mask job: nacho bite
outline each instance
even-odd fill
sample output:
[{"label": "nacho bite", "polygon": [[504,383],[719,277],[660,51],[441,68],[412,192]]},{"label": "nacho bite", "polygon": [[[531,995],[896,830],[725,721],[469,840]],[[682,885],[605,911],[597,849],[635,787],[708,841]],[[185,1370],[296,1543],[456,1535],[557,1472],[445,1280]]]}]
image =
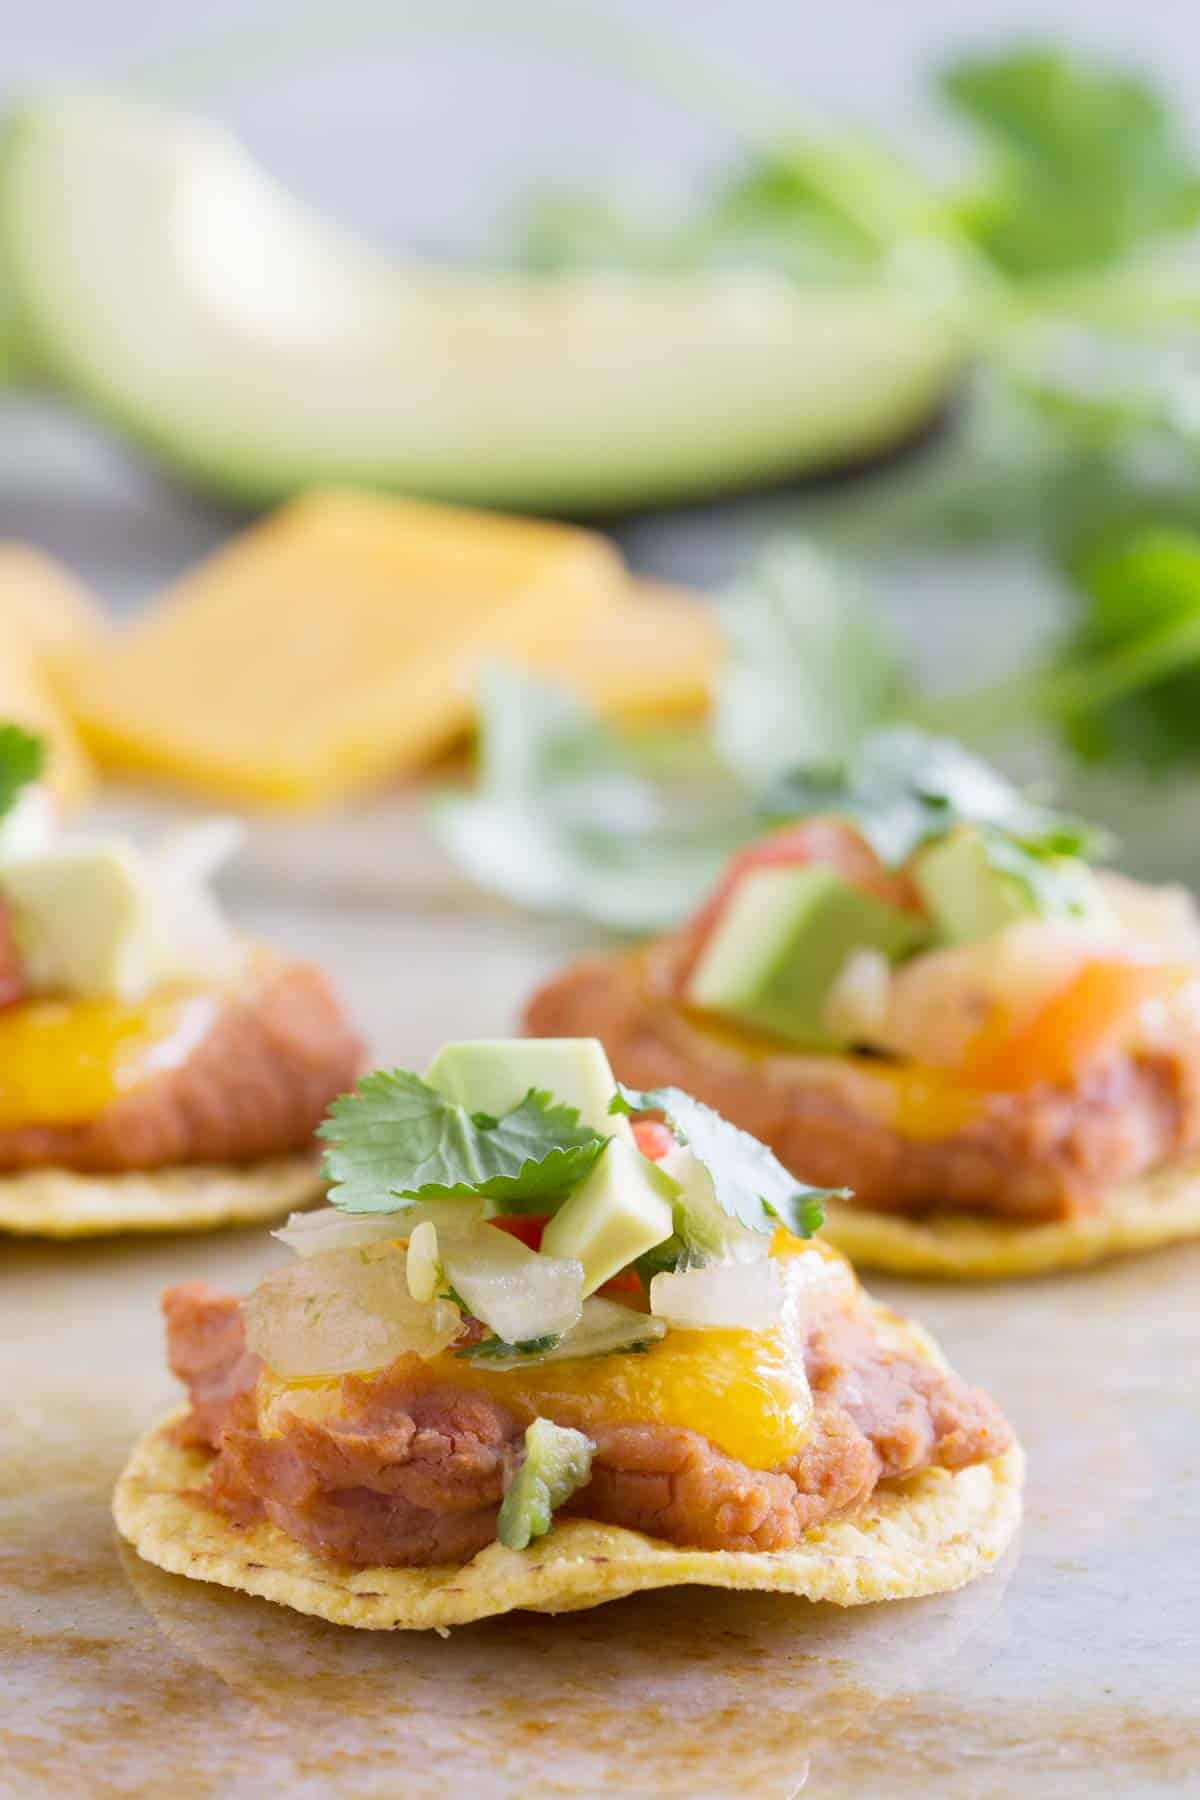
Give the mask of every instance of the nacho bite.
[{"label": "nacho bite", "polygon": [[332,1204],[276,1233],[294,1255],[242,1300],[192,1283],[164,1295],[170,1367],[188,1389],[189,1407],[154,1428],[136,1450],[115,1494],[116,1523],[141,1555],[165,1568],[247,1590],[336,1621],[381,1628],[443,1627],[518,1608],[566,1611],[648,1587],[681,1583],[771,1589],[848,1604],[951,1589],[989,1568],[1012,1537],[1020,1514],[1021,1455],[995,1403],[957,1378],[921,1329],[871,1302],[843,1257],[815,1236],[823,1195],[788,1176],[769,1151],[685,1094],[620,1091],[595,1040],[512,1041],[447,1045],[426,1074],[374,1073],[335,1104],[325,1125]]},{"label": "nacho bite", "polygon": [[329,1101],[361,1067],[361,1046],[321,972],[236,937],[212,894],[212,877],[239,841],[240,827],[232,820],[208,819],[145,849],[118,835],[61,830],[40,779],[41,744],[14,726],[0,726],[0,1231],[67,1237],[109,1232],[197,1228],[279,1216],[318,1197],[322,1184],[311,1136]]},{"label": "nacho bite", "polygon": [[959,747],[900,728],[877,734],[841,775],[796,774],[778,795],[779,812],[793,818],[735,857],[711,897],[678,933],[633,954],[601,957],[570,967],[533,997],[524,1021],[531,1034],[584,1031],[602,1038],[619,1078],[638,1086],[682,1085],[767,1142],[790,1170],[811,1182],[845,1181],[854,1197],[830,1206],[826,1234],[862,1264],[902,1272],[971,1277],[1042,1272],[1200,1234],[1200,923],[1189,895],[1090,866],[1103,841],[1080,821],[1033,803]]}]

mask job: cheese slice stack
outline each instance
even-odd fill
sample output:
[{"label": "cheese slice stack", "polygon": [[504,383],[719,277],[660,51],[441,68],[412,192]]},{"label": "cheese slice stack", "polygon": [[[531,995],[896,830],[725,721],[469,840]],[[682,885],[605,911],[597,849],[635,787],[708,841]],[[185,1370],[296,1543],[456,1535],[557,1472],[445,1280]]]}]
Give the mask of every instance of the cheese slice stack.
[{"label": "cheese slice stack", "polygon": [[0,543],[0,721],[14,721],[43,736],[48,748],[46,780],[63,810],[72,808],[84,799],[92,786],[91,766],[68,716],[56,699],[48,672],[54,658],[97,640],[101,627],[101,610],[78,582],[50,558],[29,547],[14,543]]},{"label": "cheese slice stack", "polygon": [[473,684],[481,663],[501,657],[571,681],[604,710],[639,719],[674,716],[704,704],[716,658],[715,633],[702,607],[661,592],[637,601],[623,562],[604,538],[569,526],[338,491],[312,493],[251,528],[184,578],[131,624],[59,663],[64,697],[91,748],[106,765],[169,779],[237,803],[282,808],[314,807],[424,766],[465,736],[473,723]]}]

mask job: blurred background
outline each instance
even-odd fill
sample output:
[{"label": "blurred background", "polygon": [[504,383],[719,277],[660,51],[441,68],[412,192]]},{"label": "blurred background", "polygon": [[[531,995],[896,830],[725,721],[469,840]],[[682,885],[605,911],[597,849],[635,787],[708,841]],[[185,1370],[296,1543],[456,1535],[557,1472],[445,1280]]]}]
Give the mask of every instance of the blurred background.
[{"label": "blurred background", "polygon": [[[957,344],[897,421],[826,458],[804,451],[762,483],[732,450],[720,474],[646,508],[602,495],[601,520],[634,571],[711,594],[741,576],[766,544],[799,534],[863,582],[861,606],[893,624],[907,692],[956,702],[929,723],[972,724],[971,689],[1013,671],[1018,695],[999,696],[1003,725],[981,745],[1022,775],[1052,776],[1072,800],[1114,822],[1145,872],[1200,874],[1191,844],[1200,813],[1191,651],[1148,664],[1175,679],[1171,720],[1097,719],[1059,703],[1023,708],[1023,676],[1102,657],[1141,631],[1140,601],[1126,603],[1119,631],[1098,618],[1094,572],[1080,567],[1099,527],[1193,529],[1195,333],[1200,293],[1188,267],[1200,186],[1191,122],[1200,81],[1200,40],[1184,7],[1099,0],[1089,5],[857,0],[809,14],[766,0],[727,7],[664,0],[593,8],[213,5],[204,10],[112,0],[101,9],[48,0],[7,24],[0,73],[4,104],[15,105],[65,74],[126,86],[232,128],[254,158],[314,213],[398,258],[484,269],[622,266],[653,275],[761,266],[834,292],[905,294]],[[243,525],[251,511],[136,444],[156,422],[88,418],[88,375],[45,347],[57,300],[38,293],[28,352],[0,403],[0,533],[58,557],[114,612],[130,613]],[[790,201],[696,252],[715,193],[797,140],[841,142],[869,136],[874,163],[826,162],[823,181],[880,229],[870,255],[796,273]],[[1049,196],[1050,235],[1081,206],[1091,219],[1075,255],[1005,244],[988,220],[1023,181]],[[116,311],[145,301],[128,250],[84,185],[77,201]],[[1200,612],[1200,545],[1173,543],[1156,625]],[[988,86],[987,67],[1036,51],[1053,63]],[[288,824],[262,838],[284,874],[295,871],[296,836]],[[922,196],[883,194],[881,172],[912,162]],[[986,72],[971,94],[948,95],[943,72],[973,61]],[[43,239],[55,239],[50,188],[32,203]],[[706,358],[693,345],[685,383],[702,386]],[[18,312],[29,309],[28,273],[13,266]],[[864,358],[860,389],[891,382]],[[114,366],[100,337],[88,350],[98,369]],[[1137,560],[1123,590],[1143,592]]]}]

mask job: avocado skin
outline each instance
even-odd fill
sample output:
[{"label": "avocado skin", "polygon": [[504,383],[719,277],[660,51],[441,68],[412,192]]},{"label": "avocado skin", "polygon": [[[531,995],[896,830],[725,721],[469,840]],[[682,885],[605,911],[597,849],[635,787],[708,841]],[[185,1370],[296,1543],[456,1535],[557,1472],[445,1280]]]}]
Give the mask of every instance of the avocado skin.
[{"label": "avocado skin", "polygon": [[892,961],[919,948],[929,937],[925,921],[847,885],[832,870],[816,867],[761,869],[743,878],[692,974],[687,997],[697,1007],[728,1016],[809,1049],[829,1050],[841,1047],[823,1022],[828,994],[850,955],[859,950],[879,950]]}]

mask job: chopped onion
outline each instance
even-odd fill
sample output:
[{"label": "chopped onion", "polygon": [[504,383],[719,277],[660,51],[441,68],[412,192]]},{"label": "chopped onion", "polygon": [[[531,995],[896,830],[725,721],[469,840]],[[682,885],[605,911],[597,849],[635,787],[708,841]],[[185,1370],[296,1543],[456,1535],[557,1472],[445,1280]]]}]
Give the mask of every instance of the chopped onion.
[{"label": "chopped onion", "polygon": [[409,1240],[406,1258],[406,1277],[409,1291],[414,1300],[425,1303],[434,1301],[444,1276],[439,1259],[438,1232],[432,1221],[424,1218],[413,1228]]},{"label": "chopped onion", "polygon": [[834,1036],[848,1043],[870,1043],[884,1026],[887,1016],[892,967],[884,953],[873,949],[860,949],[851,953],[842,966],[829,991],[824,1006],[824,1022]]},{"label": "chopped onion", "polygon": [[722,1263],[673,1273],[664,1271],[654,1276],[650,1286],[650,1313],[674,1327],[693,1329],[734,1329],[767,1331],[781,1319],[784,1302],[784,1283],[778,1264],[772,1260],[753,1263]]},{"label": "chopped onion", "polygon": [[630,1307],[593,1296],[584,1300],[579,1321],[556,1345],[545,1351],[529,1355],[487,1359],[486,1367],[499,1371],[544,1363],[604,1355],[642,1348],[666,1336],[667,1326],[664,1321]]},{"label": "chopped onion", "polygon": [[704,1257],[725,1262],[752,1263],[764,1260],[769,1255],[770,1235],[750,1229],[726,1213],[717,1200],[711,1176],[689,1147],[677,1144],[658,1161],[658,1167],[679,1184],[680,1191],[673,1202],[678,1230],[690,1250]]},{"label": "chopped onion", "polygon": [[417,1226],[424,1221],[432,1223],[440,1234],[467,1233],[477,1226],[482,1218],[483,1203],[473,1198],[418,1203],[391,1213],[350,1213],[333,1206],[290,1215],[286,1226],[272,1234],[300,1256],[307,1257],[329,1250],[355,1248],[393,1239],[410,1237]]},{"label": "chopped onion", "polygon": [[381,1368],[407,1352],[431,1359],[449,1346],[462,1326],[458,1308],[444,1299],[421,1305],[408,1290],[405,1254],[389,1244],[374,1247],[319,1252],[265,1277],[243,1305],[247,1344],[273,1372],[286,1377],[344,1374]]},{"label": "chopped onion", "polygon": [[584,1272],[579,1260],[537,1254],[507,1232],[486,1224],[476,1231],[443,1246],[442,1258],[447,1278],[473,1314],[506,1342],[515,1343],[568,1332],[580,1320]]}]

